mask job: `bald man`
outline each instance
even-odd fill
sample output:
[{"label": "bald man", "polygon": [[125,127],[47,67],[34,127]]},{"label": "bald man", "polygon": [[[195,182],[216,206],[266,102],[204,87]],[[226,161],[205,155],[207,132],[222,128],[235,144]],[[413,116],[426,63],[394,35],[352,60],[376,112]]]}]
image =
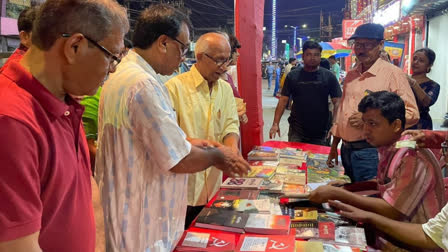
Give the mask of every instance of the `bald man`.
[{"label": "bald man", "polygon": [[[217,33],[208,33],[201,36],[196,43],[195,52],[197,62],[190,71],[174,77],[166,83],[174,108],[177,114],[177,120],[179,125],[189,138],[198,138],[216,141],[232,149],[235,153],[239,153],[238,145],[239,139],[239,123],[236,105],[232,90],[229,84],[220,78],[225,71],[230,62],[230,56],[231,48],[227,39],[224,35]],[[222,172],[214,167],[209,167],[208,169],[189,175],[188,188],[188,203],[185,227],[188,228],[191,222],[218,190],[222,181]]]}]

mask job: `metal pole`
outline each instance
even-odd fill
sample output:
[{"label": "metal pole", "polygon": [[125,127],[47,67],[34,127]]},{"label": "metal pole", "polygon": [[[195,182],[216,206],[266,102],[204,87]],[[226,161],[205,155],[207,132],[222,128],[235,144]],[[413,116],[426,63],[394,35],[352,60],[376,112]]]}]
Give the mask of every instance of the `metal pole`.
[{"label": "metal pole", "polygon": [[297,26],[294,26],[294,35],[293,48],[294,58],[296,53],[296,48],[297,32]]},{"label": "metal pole", "polygon": [[272,31],[271,48],[272,56],[275,60],[277,53],[277,47],[276,28],[276,0],[272,0]]}]

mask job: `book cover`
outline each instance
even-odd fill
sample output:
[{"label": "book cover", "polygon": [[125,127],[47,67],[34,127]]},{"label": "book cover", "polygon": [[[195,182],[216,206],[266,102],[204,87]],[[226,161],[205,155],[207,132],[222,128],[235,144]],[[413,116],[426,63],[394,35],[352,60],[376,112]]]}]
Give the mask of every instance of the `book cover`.
[{"label": "book cover", "polygon": [[269,166],[251,166],[251,170],[250,171],[247,175],[246,177],[253,178],[260,178],[269,179],[275,174],[276,168],[277,167]]},{"label": "book cover", "polygon": [[260,191],[256,190],[236,190],[228,189],[226,190],[219,190],[216,199],[219,200],[227,200],[246,199],[258,199],[258,198]]},{"label": "book cover", "polygon": [[363,248],[367,246],[367,244],[364,229],[351,226],[340,226],[336,228],[335,233],[335,242],[339,243],[348,244],[353,247],[358,247]]},{"label": "book cover", "polygon": [[253,149],[253,150],[265,152],[277,153],[281,150],[279,149],[274,147],[262,146],[255,146]]},{"label": "book cover", "polygon": [[195,223],[196,227],[212,229],[233,232],[240,233],[244,233],[244,228],[246,224],[247,220],[249,216],[248,214],[224,209],[208,208],[204,208],[199,214]]},{"label": "book cover", "polygon": [[305,198],[308,197],[309,193],[306,191],[306,187],[304,185],[292,184],[285,183],[283,186],[283,191],[284,197],[301,197]]},{"label": "book cover", "polygon": [[240,239],[236,247],[236,251],[246,252],[247,251],[258,251],[275,252],[273,251],[294,252],[295,250],[295,246],[294,235],[262,235],[244,234],[240,236]]},{"label": "book cover", "polygon": [[185,231],[181,238],[181,239],[176,248],[176,251],[212,251],[216,252],[221,251],[234,251],[236,244],[236,238],[235,234],[229,234],[217,232],[195,232]]},{"label": "book cover", "polygon": [[335,224],[332,222],[319,222],[318,226],[319,230],[319,238],[324,239],[334,240],[335,238]]},{"label": "book cover", "polygon": [[264,179],[260,178],[228,178],[222,183],[221,188],[234,189],[259,189]]},{"label": "book cover", "polygon": [[294,216],[292,216],[291,221],[317,221],[318,213],[317,209],[315,208],[307,208],[298,207],[294,208]]},{"label": "book cover", "polygon": [[309,228],[295,228],[296,236],[294,237],[301,239],[305,239],[318,238],[319,236],[319,230],[320,229],[311,227]]},{"label": "book cover", "polygon": [[321,242],[302,241],[295,241],[295,252],[322,252],[324,251],[323,247],[323,243]]},{"label": "book cover", "polygon": [[271,203],[269,199],[258,199],[254,200],[242,199],[237,199],[235,200],[216,200],[211,204],[210,208],[222,209],[238,211],[238,212],[253,213],[265,213],[269,214],[270,212],[271,207]]},{"label": "book cover", "polygon": [[290,158],[280,157],[279,160],[279,165],[293,165],[302,166],[302,163],[306,162],[305,159],[300,159]]},{"label": "book cover", "polygon": [[290,226],[292,228],[318,228],[318,222],[314,221],[301,221],[299,222],[292,222]]},{"label": "book cover", "polygon": [[279,154],[276,152],[266,152],[257,150],[253,150],[248,153],[248,160],[251,161],[278,161],[279,159]]},{"label": "book cover", "polygon": [[291,222],[289,216],[279,215],[257,214],[249,214],[249,217],[245,227],[245,231],[248,232],[260,234],[288,234],[290,229]]},{"label": "book cover", "polygon": [[349,246],[345,246],[333,244],[323,243],[324,252],[361,252],[361,249],[359,248],[353,248]]},{"label": "book cover", "polygon": [[279,163],[278,161],[248,161],[248,163],[252,166],[270,166],[277,167]]},{"label": "book cover", "polygon": [[261,186],[260,185],[260,190],[266,190],[271,192],[280,193],[283,191],[283,181],[276,179],[274,177],[269,180],[264,180]]}]

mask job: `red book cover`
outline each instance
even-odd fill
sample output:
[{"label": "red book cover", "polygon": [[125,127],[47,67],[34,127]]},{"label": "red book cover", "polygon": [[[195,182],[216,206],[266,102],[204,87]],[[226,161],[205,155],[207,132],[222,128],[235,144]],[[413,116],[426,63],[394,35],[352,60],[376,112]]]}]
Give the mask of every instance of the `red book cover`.
[{"label": "red book cover", "polygon": [[243,252],[250,251],[258,251],[275,252],[273,251],[280,252],[278,251],[287,252],[295,252],[295,234],[285,235],[263,235],[245,234],[241,235],[235,251],[239,251]]},{"label": "red book cover", "polygon": [[332,222],[319,222],[318,227],[319,225],[319,238],[324,239],[334,240],[335,238],[335,224]]},{"label": "red book cover", "polygon": [[289,216],[281,215],[256,214],[255,214],[251,213],[244,228],[245,231],[248,232],[262,234],[289,234],[290,227],[291,221]]},{"label": "red book cover", "polygon": [[235,234],[228,234],[217,232],[193,232],[187,230],[183,234],[179,243],[175,250],[176,251],[230,251],[234,251],[235,249],[236,238]]}]

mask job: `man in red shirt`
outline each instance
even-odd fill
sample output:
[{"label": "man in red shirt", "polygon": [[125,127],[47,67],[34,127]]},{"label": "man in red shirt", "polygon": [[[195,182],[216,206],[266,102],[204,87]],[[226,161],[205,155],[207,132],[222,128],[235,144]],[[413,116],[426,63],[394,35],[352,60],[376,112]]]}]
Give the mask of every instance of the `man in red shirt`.
[{"label": "man in red shirt", "polygon": [[23,56],[31,45],[32,44],[31,40],[33,23],[37,13],[38,7],[34,7],[28,8],[22,11],[19,16],[17,25],[18,25],[19,36],[20,40],[20,44],[19,46],[8,59],[5,63],[0,69],[1,73],[11,61],[19,61]]},{"label": "man in red shirt", "polygon": [[95,251],[95,227],[92,204],[91,173],[87,146],[81,121],[83,107],[73,100],[70,96],[93,95],[109,73],[114,72],[124,50],[123,39],[129,28],[126,10],[113,0],[47,0],[38,11],[32,34],[33,44],[20,62],[12,62],[0,75],[0,150],[0,251],[91,252]]}]

